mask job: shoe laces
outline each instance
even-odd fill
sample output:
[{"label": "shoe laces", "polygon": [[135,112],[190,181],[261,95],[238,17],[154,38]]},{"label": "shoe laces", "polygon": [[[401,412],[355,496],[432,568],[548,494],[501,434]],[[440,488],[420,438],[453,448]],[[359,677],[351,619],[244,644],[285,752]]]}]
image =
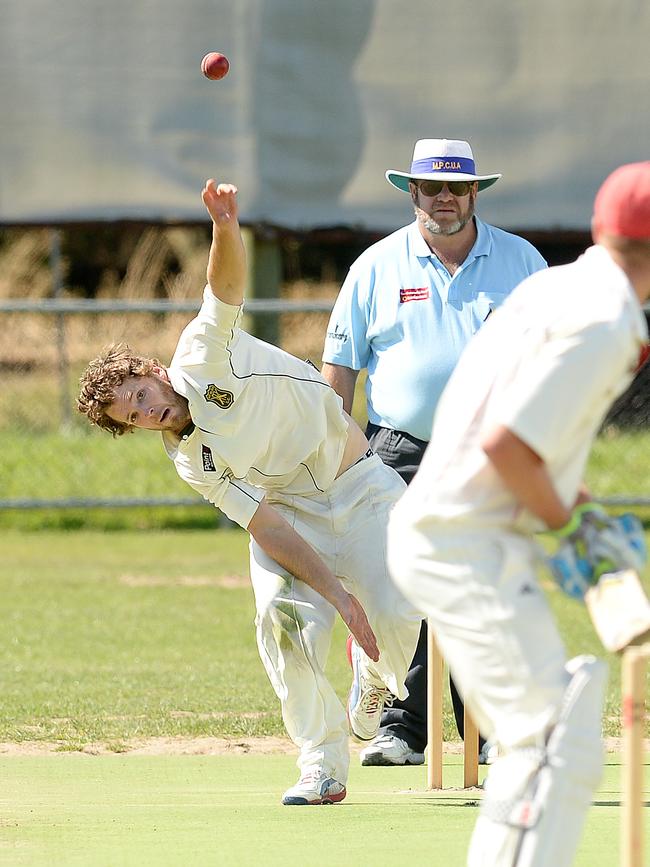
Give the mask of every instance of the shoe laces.
[{"label": "shoe laces", "polygon": [[378,687],[365,682],[361,698],[359,704],[360,709],[367,714],[375,714],[386,706],[391,707],[394,700],[394,696],[387,687]]},{"label": "shoe laces", "polygon": [[399,738],[396,735],[388,734],[389,733],[378,736],[373,742],[373,746],[389,748],[396,746],[403,750],[410,749],[404,740]]},{"label": "shoe laces", "polygon": [[318,780],[324,779],[323,772],[319,769],[315,769],[307,771],[300,776],[299,785],[304,783],[307,784],[320,781]]}]

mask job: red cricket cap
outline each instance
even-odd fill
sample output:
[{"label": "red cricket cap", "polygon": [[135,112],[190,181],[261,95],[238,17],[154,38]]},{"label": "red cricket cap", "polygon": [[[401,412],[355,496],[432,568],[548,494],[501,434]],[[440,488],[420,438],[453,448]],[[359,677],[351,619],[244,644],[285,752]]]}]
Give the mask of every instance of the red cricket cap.
[{"label": "red cricket cap", "polygon": [[615,236],[637,239],[650,239],[650,161],[646,161],[623,165],[610,174],[599,189],[594,204],[594,224],[599,231]]}]

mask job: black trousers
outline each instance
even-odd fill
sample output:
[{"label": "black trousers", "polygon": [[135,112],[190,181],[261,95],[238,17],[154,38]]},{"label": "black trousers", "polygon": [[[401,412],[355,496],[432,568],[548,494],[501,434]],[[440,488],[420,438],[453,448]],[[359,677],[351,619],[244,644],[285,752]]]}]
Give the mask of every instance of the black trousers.
[{"label": "black trousers", "polygon": [[[422,753],[427,745],[427,623],[423,620],[417,647],[405,683],[410,693],[405,701],[395,700],[392,706],[383,710],[379,734],[392,734],[406,741],[411,749]],[[385,463],[395,469],[406,483],[410,484],[421,462],[427,443],[404,432],[383,428],[368,422],[366,434],[374,451],[382,458]],[[456,724],[460,737],[464,738],[464,706],[453,681],[450,676],[450,691]],[[479,750],[486,740],[479,736]]]}]

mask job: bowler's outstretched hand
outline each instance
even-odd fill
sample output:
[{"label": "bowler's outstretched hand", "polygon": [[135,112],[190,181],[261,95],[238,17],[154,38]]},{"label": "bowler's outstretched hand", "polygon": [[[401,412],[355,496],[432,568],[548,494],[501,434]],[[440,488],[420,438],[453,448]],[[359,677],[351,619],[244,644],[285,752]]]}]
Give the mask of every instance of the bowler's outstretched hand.
[{"label": "bowler's outstretched hand", "polygon": [[341,616],[358,644],[363,650],[369,658],[376,662],[379,660],[379,650],[374,633],[369,623],[364,610],[359,601],[352,594],[347,594],[349,604],[345,608],[339,609]]},{"label": "bowler's outstretched hand", "polygon": [[218,227],[232,223],[236,224],[238,217],[238,210],[236,197],[238,191],[235,185],[228,183],[218,183],[213,179],[208,179],[205,184],[202,194],[202,199],[214,224]]},{"label": "bowler's outstretched hand", "polygon": [[203,188],[202,199],[212,220],[213,230],[207,270],[207,281],[214,295],[224,303],[237,306],[243,304],[244,290],[246,282],[246,258],[238,220],[237,187],[229,183],[216,183],[213,179],[209,179]]}]

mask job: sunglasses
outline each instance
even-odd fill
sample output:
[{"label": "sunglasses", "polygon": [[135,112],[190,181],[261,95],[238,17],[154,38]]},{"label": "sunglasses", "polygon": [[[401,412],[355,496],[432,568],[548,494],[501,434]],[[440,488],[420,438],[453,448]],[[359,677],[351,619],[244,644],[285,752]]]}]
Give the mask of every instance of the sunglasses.
[{"label": "sunglasses", "polygon": [[461,197],[468,194],[473,185],[473,182],[465,181],[450,182],[434,180],[423,180],[414,184],[424,196],[431,197],[438,195],[446,185],[451,194],[457,197]]}]

